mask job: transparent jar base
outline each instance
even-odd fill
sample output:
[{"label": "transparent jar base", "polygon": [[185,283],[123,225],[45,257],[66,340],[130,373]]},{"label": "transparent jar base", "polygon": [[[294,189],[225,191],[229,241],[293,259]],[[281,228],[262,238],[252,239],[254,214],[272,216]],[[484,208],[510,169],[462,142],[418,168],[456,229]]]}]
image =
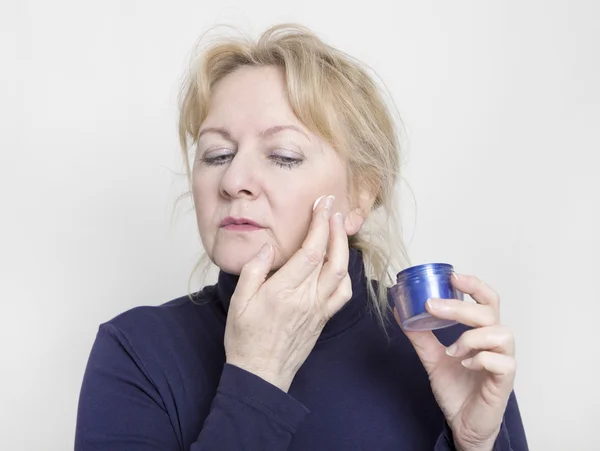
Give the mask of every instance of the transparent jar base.
[{"label": "transparent jar base", "polygon": [[435,330],[444,328],[452,326],[458,323],[456,321],[450,320],[441,319],[434,317],[427,312],[425,312],[418,315],[416,315],[407,319],[402,322],[402,326],[404,330],[411,331],[420,331]]}]

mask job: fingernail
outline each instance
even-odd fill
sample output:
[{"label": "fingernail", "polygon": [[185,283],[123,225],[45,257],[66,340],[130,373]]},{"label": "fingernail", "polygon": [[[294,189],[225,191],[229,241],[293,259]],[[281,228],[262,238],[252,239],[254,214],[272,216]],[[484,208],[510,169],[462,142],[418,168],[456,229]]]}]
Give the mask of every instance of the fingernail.
[{"label": "fingernail", "polygon": [[340,212],[338,212],[333,215],[334,222],[335,221],[341,225],[343,221],[342,217],[342,213]]},{"label": "fingernail", "polygon": [[452,273],[453,277],[457,280],[460,280],[458,274],[455,272]]},{"label": "fingernail", "polygon": [[457,350],[457,346],[458,345],[454,344],[452,345],[446,349],[446,354],[449,356],[454,356]]},{"label": "fingernail", "polygon": [[335,199],[336,198],[332,195],[328,195],[330,196],[327,196],[324,202],[324,208],[327,209],[331,209],[332,206]]},{"label": "fingernail", "polygon": [[470,358],[462,361],[461,362],[462,365],[468,368],[469,367],[471,366],[473,360],[474,359]]},{"label": "fingernail", "polygon": [[431,298],[427,300],[428,307],[432,310],[438,310],[442,309],[445,305],[443,300],[434,298]]},{"label": "fingernail", "polygon": [[319,203],[320,200],[324,197],[326,196],[324,195],[322,196],[321,196],[314,202],[313,207],[313,211],[314,211]]},{"label": "fingernail", "polygon": [[271,246],[269,243],[265,243],[261,248],[258,254],[258,257],[263,260],[267,260],[271,252]]}]

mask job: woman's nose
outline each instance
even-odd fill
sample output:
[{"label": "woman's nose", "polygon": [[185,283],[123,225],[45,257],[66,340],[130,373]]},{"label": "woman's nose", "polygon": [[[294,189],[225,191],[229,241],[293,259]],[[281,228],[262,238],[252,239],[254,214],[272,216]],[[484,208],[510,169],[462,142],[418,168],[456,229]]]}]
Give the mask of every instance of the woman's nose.
[{"label": "woman's nose", "polygon": [[223,196],[227,198],[249,197],[250,198],[256,197],[259,193],[259,187],[258,183],[256,158],[253,158],[250,153],[238,150],[223,174],[221,181],[220,191]]}]

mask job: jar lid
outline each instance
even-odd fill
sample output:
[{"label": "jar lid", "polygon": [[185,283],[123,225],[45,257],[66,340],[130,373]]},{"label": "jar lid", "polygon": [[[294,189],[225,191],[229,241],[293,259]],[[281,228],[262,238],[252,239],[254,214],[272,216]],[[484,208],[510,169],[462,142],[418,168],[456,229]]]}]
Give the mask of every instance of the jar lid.
[{"label": "jar lid", "polygon": [[403,270],[397,274],[397,284],[404,280],[411,279],[415,277],[420,277],[435,276],[444,274],[448,274],[453,273],[454,269],[452,265],[447,263],[428,263],[410,267]]}]

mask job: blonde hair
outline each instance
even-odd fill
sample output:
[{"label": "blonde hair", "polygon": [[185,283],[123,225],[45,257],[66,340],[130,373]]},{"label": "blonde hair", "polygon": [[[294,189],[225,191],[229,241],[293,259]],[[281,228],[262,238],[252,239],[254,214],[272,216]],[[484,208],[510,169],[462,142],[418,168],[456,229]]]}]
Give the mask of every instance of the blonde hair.
[{"label": "blonde hair", "polygon": [[[306,27],[296,24],[282,24],[269,28],[256,40],[243,36],[221,37],[201,50],[197,46],[179,95],[180,111],[178,129],[188,183],[190,190],[181,197],[191,194],[191,176],[188,151],[196,143],[201,125],[208,113],[212,91],[216,83],[240,67],[251,66],[273,66],[283,69],[289,102],[298,119],[311,131],[329,144],[347,160],[350,189],[355,194],[357,187],[366,188],[375,198],[372,210],[359,233],[349,238],[350,246],[362,252],[366,273],[382,289],[374,289],[373,284],[368,284],[369,297],[380,322],[384,324],[388,307],[386,286],[394,283],[392,276],[394,270],[409,260],[403,241],[397,213],[396,187],[400,174],[400,150],[398,129],[393,118],[392,109],[385,104],[383,93],[369,75],[367,66],[357,60],[325,43]],[[201,264],[205,254],[193,269],[190,279]]]}]

